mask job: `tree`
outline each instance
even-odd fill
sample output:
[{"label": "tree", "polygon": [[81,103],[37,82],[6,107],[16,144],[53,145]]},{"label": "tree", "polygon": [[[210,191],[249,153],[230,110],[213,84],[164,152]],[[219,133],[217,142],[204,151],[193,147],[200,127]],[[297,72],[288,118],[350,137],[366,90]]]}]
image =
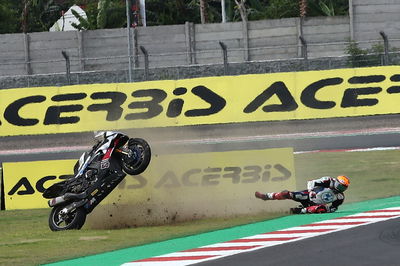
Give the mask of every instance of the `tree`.
[{"label": "tree", "polygon": [[207,8],[207,4],[206,0],[200,0],[200,8],[201,24],[203,24],[208,23]]},{"label": "tree", "polygon": [[301,18],[302,18],[306,17],[307,11],[307,0],[300,0],[300,12],[299,14]]},{"label": "tree", "polygon": [[348,0],[301,0],[297,1],[293,0],[248,0],[247,11],[249,20],[274,19],[294,17],[298,17],[303,15],[309,17],[318,16],[347,15],[349,7],[348,4]]},{"label": "tree", "polygon": [[236,6],[239,11],[241,18],[243,22],[247,22],[248,18],[247,20],[247,11],[245,6],[246,0],[235,0]]},{"label": "tree", "polygon": [[[85,21],[81,19],[78,28],[83,29],[114,28],[126,27],[125,0],[0,0],[0,33],[47,31],[62,15],[62,11],[66,11],[74,4],[83,6],[88,17]],[[241,21],[245,16],[248,20],[273,19],[293,17],[298,17],[300,13],[300,3],[307,3],[306,17],[319,16],[347,15],[348,11],[348,0],[232,0],[225,0],[227,21]],[[147,25],[151,26],[160,25],[182,24],[188,21],[195,23],[221,23],[221,0],[146,0],[146,9]]]},{"label": "tree", "polygon": [[7,1],[9,2],[1,2],[0,5],[0,34],[11,33],[17,32],[19,31],[18,26],[19,28],[19,11],[17,3],[18,1],[13,2]]},{"label": "tree", "polygon": [[51,26],[59,19],[62,10],[69,5],[63,1],[59,0],[23,0],[23,4],[21,12],[21,28],[22,32],[48,31]]},{"label": "tree", "polygon": [[108,28],[120,28],[126,26],[126,16],[125,12],[126,8],[125,5],[125,1],[115,0],[98,0],[98,2],[91,1],[86,4],[85,7],[87,18],[80,16],[76,11],[72,10],[73,15],[79,20],[79,24],[74,23],[71,25],[80,30],[90,30]]},{"label": "tree", "polygon": [[[164,25],[183,24],[187,22],[201,23],[200,10],[200,5],[199,0],[177,0],[173,1],[153,0],[146,0],[146,11],[147,25],[151,26],[160,25]],[[209,16],[209,12],[208,14],[209,19],[212,19],[213,16]]]}]

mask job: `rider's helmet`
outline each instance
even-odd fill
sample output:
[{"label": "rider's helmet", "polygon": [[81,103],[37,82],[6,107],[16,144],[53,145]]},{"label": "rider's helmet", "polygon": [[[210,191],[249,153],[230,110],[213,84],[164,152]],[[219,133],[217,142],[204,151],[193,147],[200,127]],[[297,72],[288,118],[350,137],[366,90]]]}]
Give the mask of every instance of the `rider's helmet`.
[{"label": "rider's helmet", "polygon": [[345,176],[341,175],[341,176],[336,177],[334,181],[334,189],[335,189],[340,192],[344,192],[348,187],[350,183],[349,178]]}]

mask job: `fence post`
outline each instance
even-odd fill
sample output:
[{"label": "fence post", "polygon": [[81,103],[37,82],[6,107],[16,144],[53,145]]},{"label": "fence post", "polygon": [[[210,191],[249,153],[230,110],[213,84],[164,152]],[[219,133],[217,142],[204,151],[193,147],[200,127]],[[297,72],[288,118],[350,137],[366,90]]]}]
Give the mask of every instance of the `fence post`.
[{"label": "fence post", "polygon": [[242,21],[242,28],[244,51],[244,61],[246,62],[250,61],[249,44],[249,32],[248,28],[249,26],[247,21]]},{"label": "fence post", "polygon": [[85,71],[85,61],[84,56],[85,58],[84,47],[84,40],[83,31],[77,31],[76,34],[77,34],[78,48],[78,53],[80,65],[80,71]]},{"label": "fence post", "polygon": [[303,36],[299,36],[299,38],[301,42],[302,46],[301,53],[301,57],[305,59],[306,60],[308,59],[307,48],[307,43],[305,39],[304,40]]},{"label": "fence post", "polygon": [[187,56],[187,60],[186,60],[188,65],[196,64],[196,50],[195,31],[195,24],[191,22],[185,22],[185,37]]},{"label": "fence post", "polygon": [[144,46],[140,46],[140,49],[144,55],[144,61],[145,65],[144,72],[145,76],[145,80],[148,80],[149,68],[149,64],[148,53]]},{"label": "fence post", "polygon": [[189,65],[193,64],[192,49],[193,51],[192,42],[192,41],[191,22],[185,22],[185,33],[186,51],[186,60],[188,65]]},{"label": "fence post", "polygon": [[126,9],[127,27],[127,39],[128,65],[128,81],[131,82],[132,82],[132,53],[131,34],[131,26],[129,2],[130,1],[126,0],[126,5],[125,3]]},{"label": "fence post", "polygon": [[25,62],[25,70],[27,75],[31,75],[32,74],[32,70],[30,60],[30,45],[29,36],[27,33],[23,33],[24,48]]},{"label": "fence post", "polygon": [[384,44],[384,52],[383,65],[388,65],[389,63],[389,43],[388,38],[384,31],[381,31],[379,32],[382,38],[383,38]]},{"label": "fence post", "polygon": [[308,69],[308,58],[307,43],[305,39],[300,34],[299,38],[301,42],[302,45],[301,50],[301,56],[305,61],[307,71]]},{"label": "fence post", "polygon": [[71,85],[70,68],[70,59],[68,53],[66,51],[62,50],[62,52],[61,52],[63,56],[66,61],[66,76],[68,84]]},{"label": "fence post", "polygon": [[227,47],[223,42],[219,41],[219,44],[223,52],[223,57],[224,69],[224,73],[225,75],[228,74],[228,66],[227,51]]},{"label": "fence post", "polygon": [[[139,59],[138,42],[138,37],[137,28],[133,28],[132,32],[133,34],[133,69],[138,68],[139,68]],[[131,74],[134,75],[134,74],[135,73]]]}]

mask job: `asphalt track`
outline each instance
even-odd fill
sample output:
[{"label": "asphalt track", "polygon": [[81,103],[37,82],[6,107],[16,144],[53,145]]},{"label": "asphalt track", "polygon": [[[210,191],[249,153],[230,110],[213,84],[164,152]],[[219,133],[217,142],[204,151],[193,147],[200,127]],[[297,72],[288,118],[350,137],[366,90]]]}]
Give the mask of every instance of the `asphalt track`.
[{"label": "asphalt track", "polygon": [[[293,147],[295,152],[330,150],[346,150],[380,148],[400,148],[400,129],[395,123],[388,128],[373,124],[374,127],[328,130],[321,128],[307,127],[307,121],[300,131],[293,131],[300,128],[285,128],[281,131],[275,132],[264,130],[265,126],[259,126],[254,130],[245,131],[242,127],[231,128],[227,126],[221,126],[222,130],[218,131],[212,128],[208,129],[201,128],[196,131],[197,135],[188,130],[182,129],[179,135],[174,132],[162,135],[151,133],[137,136],[147,139],[152,147],[153,154],[172,153],[211,152],[215,151],[248,150],[287,147]],[[76,159],[93,144],[93,133],[80,133],[78,134],[55,135],[35,136],[27,143],[25,139],[30,138],[24,136],[5,138],[0,147],[0,162],[36,161],[41,160],[70,159]],[[204,130],[208,134],[202,134]]]},{"label": "asphalt track", "polygon": [[200,266],[239,266],[248,265],[255,266],[278,265],[297,265],[320,266],[354,265],[373,266],[380,265],[391,266],[400,265],[400,218],[394,219],[354,228],[303,240],[270,247],[223,258],[202,263],[194,264]]},{"label": "asphalt track", "polygon": [[[134,129],[122,131],[132,137],[140,137],[148,140],[152,148],[153,154],[172,153],[205,152],[250,149],[260,149],[282,147],[293,147],[296,152],[302,151],[348,149],[372,148],[379,147],[400,147],[400,115],[387,115],[301,120],[239,123],[235,124],[205,125],[149,129]],[[93,132],[78,133],[0,137],[0,163],[6,162],[31,161],[57,159],[76,159],[93,144]]]}]

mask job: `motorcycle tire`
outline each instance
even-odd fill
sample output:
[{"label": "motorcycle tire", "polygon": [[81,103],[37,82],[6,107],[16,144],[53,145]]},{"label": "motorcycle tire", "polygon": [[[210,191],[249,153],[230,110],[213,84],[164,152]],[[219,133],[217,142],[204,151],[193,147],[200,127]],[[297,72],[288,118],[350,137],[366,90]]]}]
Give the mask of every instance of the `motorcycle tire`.
[{"label": "motorcycle tire", "polygon": [[144,139],[138,138],[131,138],[128,143],[128,147],[132,152],[132,156],[123,155],[121,159],[121,164],[122,168],[127,174],[132,175],[136,175],[140,174],[145,171],[148,166],[150,162],[151,156],[151,150],[149,144]]},{"label": "motorcycle tire", "polygon": [[72,212],[64,219],[60,218],[60,211],[67,205],[60,205],[52,208],[49,218],[49,226],[52,231],[58,231],[71,230],[75,229],[77,230],[81,229],[85,222],[86,218],[86,211],[81,207],[76,209]]}]

